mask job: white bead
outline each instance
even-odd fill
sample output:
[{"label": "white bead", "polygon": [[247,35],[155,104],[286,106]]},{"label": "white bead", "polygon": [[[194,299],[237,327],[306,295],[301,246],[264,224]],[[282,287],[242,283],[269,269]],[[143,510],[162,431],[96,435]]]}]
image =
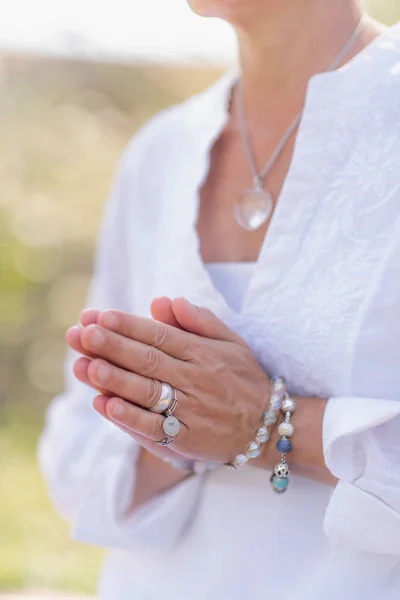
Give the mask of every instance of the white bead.
[{"label": "white bead", "polygon": [[273,410],[277,410],[281,407],[282,401],[282,399],[280,395],[276,393],[274,393],[271,395],[270,402],[270,406]]},{"label": "white bead", "polygon": [[277,395],[281,396],[286,394],[286,386],[284,381],[280,378],[279,378],[273,382],[273,393],[277,394]]},{"label": "white bead", "polygon": [[296,404],[294,400],[292,398],[288,397],[282,401],[281,409],[282,413],[290,412],[291,414],[295,412],[296,408]]},{"label": "white bead", "polygon": [[283,422],[279,425],[278,430],[278,432],[280,436],[290,437],[292,436],[294,432],[294,428],[292,424],[290,423]]},{"label": "white bead", "polygon": [[277,419],[277,414],[273,410],[269,410],[263,413],[263,421],[265,426],[273,425],[276,423]]},{"label": "white bead", "polygon": [[233,461],[233,465],[235,469],[239,470],[243,468],[246,463],[248,462],[248,458],[247,456],[243,454],[238,454]]},{"label": "white bead", "polygon": [[257,430],[256,435],[256,441],[259,443],[264,443],[269,440],[269,433],[266,427],[261,427]]},{"label": "white bead", "polygon": [[248,444],[246,450],[246,455],[248,459],[252,458],[256,458],[260,455],[261,451],[260,447],[258,443],[253,441]]}]

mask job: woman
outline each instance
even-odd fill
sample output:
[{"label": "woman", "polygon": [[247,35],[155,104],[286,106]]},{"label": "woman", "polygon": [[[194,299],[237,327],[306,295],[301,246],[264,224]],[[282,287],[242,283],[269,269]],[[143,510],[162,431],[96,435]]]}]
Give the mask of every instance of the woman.
[{"label": "woman", "polygon": [[[239,42],[241,74],[230,73],[203,94],[154,118],[137,136],[127,151],[105,216],[88,309],[67,335],[75,377],[64,395],[53,402],[39,452],[55,505],[73,521],[75,538],[112,548],[100,580],[99,596],[102,600],[291,598],[296,600],[383,599],[400,597],[400,199],[400,26],[388,29],[362,16],[356,0],[300,0],[292,3],[273,0],[192,0],[192,8],[201,15],[223,17],[235,28]],[[280,402],[284,425],[276,424]]]}]

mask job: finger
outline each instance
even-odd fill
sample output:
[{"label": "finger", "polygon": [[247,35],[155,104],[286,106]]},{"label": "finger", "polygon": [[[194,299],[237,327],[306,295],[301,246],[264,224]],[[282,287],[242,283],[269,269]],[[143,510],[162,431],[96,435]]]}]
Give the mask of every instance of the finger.
[{"label": "finger", "polygon": [[81,332],[81,343],[86,350],[123,369],[151,378],[166,382],[180,390],[183,383],[188,380],[188,375],[193,366],[171,357],[155,348],[125,337],[98,325],[90,325]]},{"label": "finger", "polygon": [[73,326],[66,331],[65,338],[67,343],[71,349],[81,354],[90,358],[96,356],[89,351],[85,348],[83,346],[81,342],[81,335],[83,328],[79,326]]},{"label": "finger", "polygon": [[[82,327],[78,326],[73,326],[67,330],[65,337],[68,344],[72,349],[81,354],[89,356],[94,356],[87,352],[82,346],[80,338]],[[101,311],[100,310],[88,308],[82,311],[81,315],[80,320],[81,325],[85,327],[91,324],[97,323],[97,319]]]},{"label": "finger", "polygon": [[172,357],[184,360],[192,359],[198,347],[199,341],[195,336],[169,325],[150,319],[115,310],[109,310],[102,312],[98,319],[98,324],[121,335],[160,350],[166,354]]},{"label": "finger", "polygon": [[110,399],[110,395],[102,394],[97,396],[93,400],[93,406],[96,411],[104,418],[111,423],[126,433],[131,434],[129,429],[119,424],[114,421],[107,415],[106,408],[107,403]]},{"label": "finger", "polygon": [[91,362],[87,357],[81,357],[76,360],[73,366],[73,372],[76,378],[83,383],[91,387],[100,393],[105,394],[109,393],[109,390],[107,390],[96,383],[90,378],[88,372]]},{"label": "finger", "polygon": [[98,316],[99,316],[101,311],[96,309],[91,308],[87,308],[81,312],[80,322],[83,326],[87,326],[91,324],[97,323]]},{"label": "finger", "polygon": [[159,458],[171,460],[171,461],[186,457],[178,455],[177,453],[173,451],[171,447],[164,447],[157,444],[153,441],[140,434],[134,432],[118,423],[109,417],[106,411],[107,404],[110,399],[110,396],[104,395],[98,395],[93,400],[93,407],[101,416],[130,436],[143,448]]},{"label": "finger", "polygon": [[[100,359],[95,359],[88,364],[87,375],[92,385],[109,391],[113,395],[120,397],[148,409],[152,408],[158,401],[160,397],[162,389],[161,383],[157,380],[149,378],[127,371]],[[179,402],[183,401],[183,395],[179,393]]]},{"label": "finger", "polygon": [[151,304],[151,314],[155,320],[174,327],[181,328],[177,320],[176,319],[172,309],[172,302],[169,298],[165,297],[161,297],[153,300]]},{"label": "finger", "polygon": [[172,308],[175,317],[182,328],[186,331],[191,332],[200,336],[217,340],[228,341],[244,344],[244,341],[232,330],[228,327],[209,310],[205,308],[199,307],[182,298],[179,298],[172,301]]},{"label": "finger", "polygon": [[[160,441],[166,437],[163,429],[164,417],[143,409],[127,402],[120,398],[112,396],[106,404],[105,408],[107,416],[114,421],[126,428],[154,442]],[[188,435],[188,431],[185,425],[181,423],[180,431],[173,444],[178,448],[183,444]]]}]

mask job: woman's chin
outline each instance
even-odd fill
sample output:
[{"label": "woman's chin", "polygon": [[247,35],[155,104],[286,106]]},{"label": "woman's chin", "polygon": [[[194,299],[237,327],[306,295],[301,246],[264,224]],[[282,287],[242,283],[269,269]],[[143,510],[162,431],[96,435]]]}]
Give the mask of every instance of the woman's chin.
[{"label": "woman's chin", "polygon": [[187,0],[190,7],[194,12],[201,16],[208,17],[214,17],[227,18],[238,5],[244,4],[243,0]]},{"label": "woman's chin", "polygon": [[269,10],[270,5],[276,3],[281,0],[191,0],[187,0],[188,4],[193,11],[197,14],[204,17],[215,17],[223,19],[232,25],[242,25],[258,20],[260,16],[264,15],[267,9]]}]

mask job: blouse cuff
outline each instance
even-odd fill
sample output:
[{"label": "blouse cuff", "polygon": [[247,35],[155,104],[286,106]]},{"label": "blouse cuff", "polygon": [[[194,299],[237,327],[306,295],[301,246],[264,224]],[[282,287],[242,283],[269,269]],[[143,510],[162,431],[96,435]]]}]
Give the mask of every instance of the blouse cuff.
[{"label": "blouse cuff", "polygon": [[[400,402],[352,397],[339,397],[329,399],[324,417],[323,437],[325,462],[331,473],[340,480],[333,493],[325,515],[324,530],[331,544],[363,551],[391,555],[400,556],[400,514],[396,508],[392,506],[390,493],[377,495],[374,491],[374,481],[368,474],[379,472],[380,467],[385,464],[385,424],[389,425],[400,413]],[[369,515],[368,522],[365,521],[365,515]]]},{"label": "blouse cuff", "polygon": [[82,503],[72,530],[72,537],[80,541],[96,545],[125,550],[160,548],[170,546],[179,540],[194,513],[200,494],[204,478],[203,476],[192,476],[141,506],[126,518],[125,513],[132,499],[134,491],[136,473],[135,466],[141,448],[133,441],[123,454],[110,457],[104,462]]}]

